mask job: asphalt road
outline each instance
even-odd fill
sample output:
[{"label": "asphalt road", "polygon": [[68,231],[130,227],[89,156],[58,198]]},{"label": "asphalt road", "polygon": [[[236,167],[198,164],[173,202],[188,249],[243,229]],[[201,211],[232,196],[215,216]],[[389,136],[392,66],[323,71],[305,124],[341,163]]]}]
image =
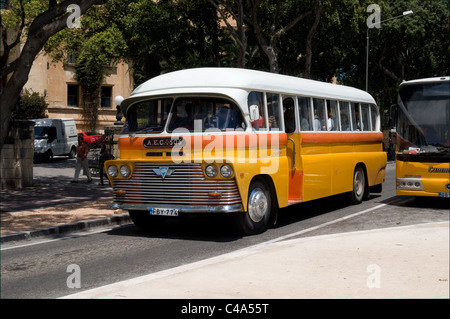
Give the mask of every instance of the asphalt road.
[{"label": "asphalt road", "polygon": [[[225,216],[196,216],[181,220],[177,219],[171,220],[159,232],[150,234],[143,232],[132,225],[123,226],[90,233],[85,233],[51,241],[35,241],[24,244],[2,246],[1,255],[1,298],[57,298],[85,290],[190,263],[230,252],[307,229],[312,229],[297,236],[304,237],[325,234],[401,226],[449,220],[448,201],[430,200],[417,200],[409,197],[399,198],[395,196],[394,183],[394,163],[389,163],[387,170],[387,177],[382,194],[375,194],[368,200],[359,205],[349,205],[344,196],[338,196],[297,205],[281,210],[278,225],[257,236],[242,237],[232,230],[230,220]],[[74,265],[80,269],[80,284],[79,288],[69,283]],[[369,213],[357,215],[357,213],[377,206],[381,207]]]}]

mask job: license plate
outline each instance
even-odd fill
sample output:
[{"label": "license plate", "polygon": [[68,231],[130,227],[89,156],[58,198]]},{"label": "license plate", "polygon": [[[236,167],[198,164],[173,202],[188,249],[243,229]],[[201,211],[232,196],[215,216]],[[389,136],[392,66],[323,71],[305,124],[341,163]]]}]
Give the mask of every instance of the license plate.
[{"label": "license plate", "polygon": [[170,216],[178,216],[178,209],[168,208],[154,208],[150,207],[149,210],[150,215]]},{"label": "license plate", "polygon": [[439,197],[450,198],[450,192],[439,192]]}]

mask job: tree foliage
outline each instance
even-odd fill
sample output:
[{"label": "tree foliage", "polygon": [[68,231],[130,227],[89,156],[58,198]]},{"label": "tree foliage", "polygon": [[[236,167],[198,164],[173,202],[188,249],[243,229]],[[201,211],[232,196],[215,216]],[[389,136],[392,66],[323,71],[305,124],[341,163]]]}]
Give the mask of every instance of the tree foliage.
[{"label": "tree foliage", "polygon": [[95,131],[97,125],[99,104],[100,100],[99,96],[101,85],[108,75],[106,66],[113,65],[122,59],[126,52],[127,47],[122,37],[122,34],[115,24],[110,22],[109,13],[105,7],[93,7],[82,17],[80,28],[65,29],[57,34],[50,38],[45,47],[46,52],[52,57],[54,61],[66,61],[68,52],[76,57],[75,68],[75,79],[79,82],[82,92],[82,117],[89,130]]},{"label": "tree foliage", "polygon": [[[1,150],[9,130],[9,123],[11,119],[12,112],[19,98],[21,90],[27,81],[30,70],[34,60],[50,37],[67,27],[71,13],[67,9],[69,5],[74,5],[78,6],[80,14],[84,14],[93,5],[105,3],[108,0],[64,0],[60,1],[52,0],[47,1],[27,0],[11,0],[12,8],[8,10],[1,10],[1,16],[2,52],[0,58],[0,75],[1,79],[0,88],[0,112],[2,115],[0,119],[0,150]],[[33,8],[29,14],[27,10],[28,5]],[[15,20],[14,15],[20,17]],[[27,37],[22,37],[25,33]],[[14,12],[17,8],[18,12]]]},{"label": "tree foliage", "polygon": [[[367,7],[373,0],[280,0],[276,1],[258,0],[72,0],[59,1],[12,0],[15,5],[6,16],[2,10],[2,29],[13,26],[19,31],[4,43],[5,52],[16,46],[23,32],[28,35],[24,53],[20,58],[8,64],[4,55],[0,58],[1,76],[13,73],[21,79],[15,79],[14,89],[4,87],[2,94],[2,115],[10,116],[3,109],[12,110],[15,102],[4,108],[4,100],[17,98],[33,59],[50,35],[56,34],[47,46],[56,60],[61,52],[77,52],[77,73],[86,90],[85,96],[93,95],[104,75],[102,66],[124,58],[132,65],[136,85],[152,77],[168,71],[199,66],[224,66],[245,67],[328,81],[335,77],[341,83],[364,89],[366,66]],[[396,102],[396,93],[400,81],[425,77],[449,75],[450,45],[449,41],[450,11],[448,0],[379,0],[382,21],[394,17],[412,9],[415,15],[391,20],[383,23],[381,29],[369,29],[369,90],[383,110]],[[62,10],[69,2],[82,5],[83,12],[94,3],[107,2],[101,7],[93,7],[84,15],[82,28],[56,33],[64,27],[60,20],[68,17]],[[235,23],[226,25],[223,18],[233,18]],[[59,27],[47,30],[52,23]],[[32,46],[28,41],[38,44]]]},{"label": "tree foliage", "polygon": [[28,119],[32,119],[45,118],[47,117],[46,112],[48,105],[45,98],[45,91],[43,95],[38,92],[33,92],[35,91],[25,89],[23,93],[20,97],[19,108],[13,111],[13,118]]}]

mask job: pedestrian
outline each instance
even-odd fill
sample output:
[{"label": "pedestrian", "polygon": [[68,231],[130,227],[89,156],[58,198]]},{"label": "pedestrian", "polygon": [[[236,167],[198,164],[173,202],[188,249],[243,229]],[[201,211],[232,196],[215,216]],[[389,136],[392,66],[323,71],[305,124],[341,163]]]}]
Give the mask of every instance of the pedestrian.
[{"label": "pedestrian", "polygon": [[79,136],[78,139],[77,155],[76,162],[74,178],[71,182],[74,183],[78,183],[78,179],[81,168],[83,168],[85,175],[87,175],[88,179],[88,183],[92,182],[92,180],[88,164],[87,154],[88,156],[89,149],[88,145],[84,142],[82,136]]},{"label": "pedestrian", "polygon": [[104,185],[103,180],[104,174],[105,176],[104,169],[104,165],[105,161],[109,160],[114,159],[114,157],[106,147],[106,146],[103,142],[101,145],[101,148],[99,156],[99,167],[100,177],[100,181],[99,185]]}]

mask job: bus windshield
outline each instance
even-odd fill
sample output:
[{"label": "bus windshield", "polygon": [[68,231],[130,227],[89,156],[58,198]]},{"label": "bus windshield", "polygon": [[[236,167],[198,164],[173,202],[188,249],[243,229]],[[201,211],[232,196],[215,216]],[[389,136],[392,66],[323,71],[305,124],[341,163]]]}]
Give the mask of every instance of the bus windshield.
[{"label": "bus windshield", "polygon": [[190,131],[198,131],[202,132],[208,129],[216,129],[220,130],[233,129],[245,129],[245,125],[242,114],[237,106],[233,103],[227,100],[220,98],[190,97],[183,97],[175,99],[176,100],[171,111],[171,117],[166,131],[171,132],[178,129],[186,129]]},{"label": "bus windshield", "polygon": [[126,133],[161,133],[164,131],[171,132],[183,129],[192,132],[196,131],[201,132],[210,129],[215,129],[220,131],[232,129],[244,129],[246,127],[243,116],[238,107],[233,103],[227,100],[221,98],[203,97],[178,97],[173,104],[173,99],[156,99],[139,102],[129,107],[127,114],[127,120],[123,132]]},{"label": "bus windshield", "polygon": [[432,153],[449,152],[450,144],[450,82],[446,81],[445,82],[417,83],[406,84],[400,87],[398,101],[399,109],[397,125],[398,151],[404,154]]}]

